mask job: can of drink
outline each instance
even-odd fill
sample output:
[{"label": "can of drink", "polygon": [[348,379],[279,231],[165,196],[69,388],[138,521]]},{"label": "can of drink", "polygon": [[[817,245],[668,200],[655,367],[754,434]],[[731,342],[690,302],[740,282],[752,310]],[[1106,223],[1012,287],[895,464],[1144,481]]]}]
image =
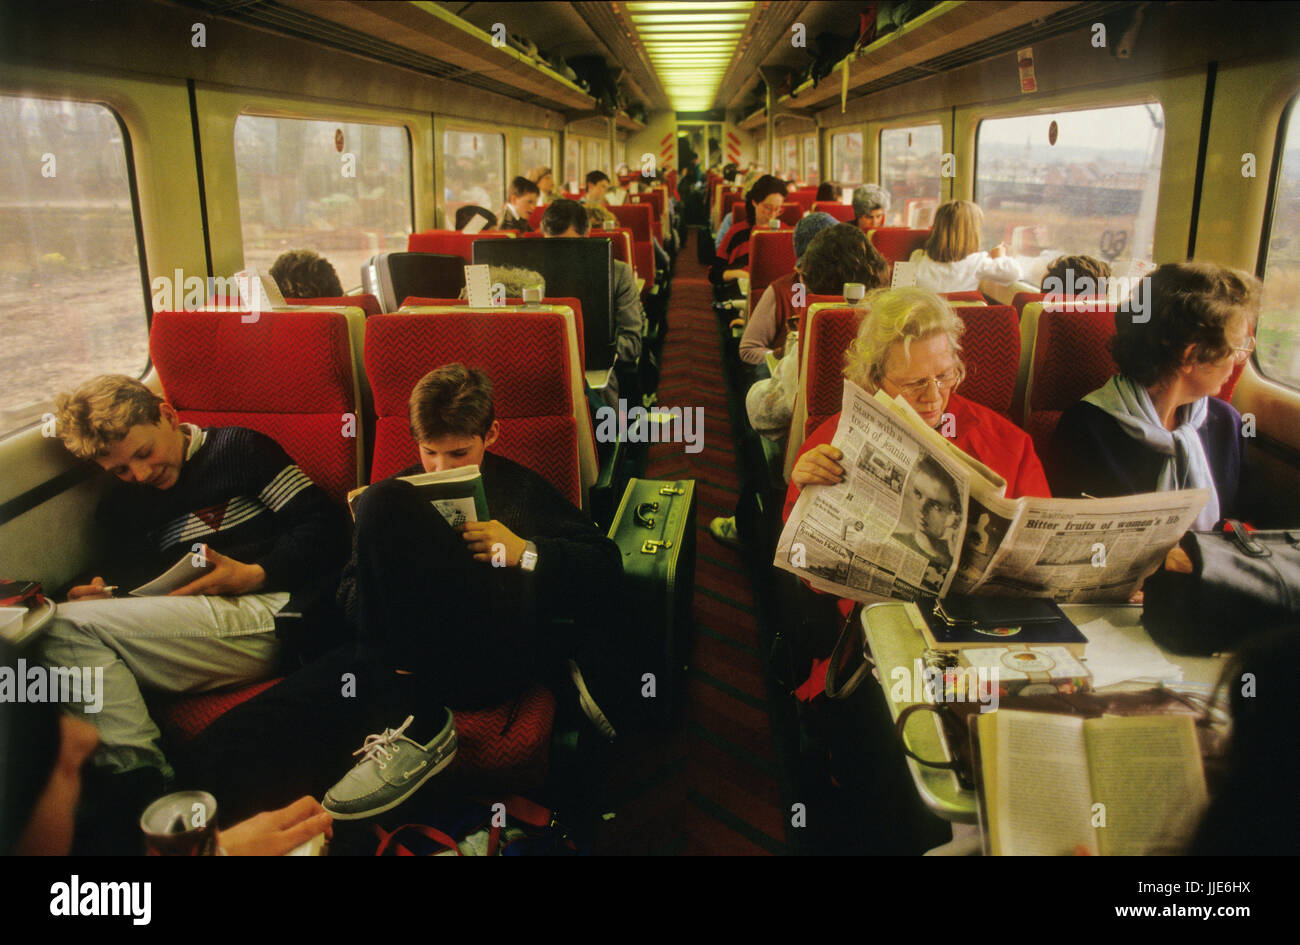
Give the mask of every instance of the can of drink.
[{"label": "can of drink", "polygon": [[217,806],[212,794],[200,791],[184,791],[167,795],[153,802],[142,814],[140,824],[145,841],[147,856],[209,856],[217,854],[216,820]]}]

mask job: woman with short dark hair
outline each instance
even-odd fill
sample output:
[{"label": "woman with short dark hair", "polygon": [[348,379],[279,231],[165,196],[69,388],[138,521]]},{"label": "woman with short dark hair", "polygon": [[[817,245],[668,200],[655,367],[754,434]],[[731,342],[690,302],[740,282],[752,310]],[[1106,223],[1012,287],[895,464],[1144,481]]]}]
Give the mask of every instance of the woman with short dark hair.
[{"label": "woman with short dark hair", "polygon": [[1215,396],[1237,367],[1249,358],[1254,346],[1253,327],[1259,308],[1260,281],[1247,273],[1207,263],[1178,263],[1159,266],[1127,311],[1117,312],[1112,350],[1120,373],[1064,413],[1054,433],[1045,464],[1055,495],[1107,497],[1183,488],[1210,488],[1210,499],[1193,527],[1210,530],[1221,517],[1239,517],[1243,466],[1240,413]]}]

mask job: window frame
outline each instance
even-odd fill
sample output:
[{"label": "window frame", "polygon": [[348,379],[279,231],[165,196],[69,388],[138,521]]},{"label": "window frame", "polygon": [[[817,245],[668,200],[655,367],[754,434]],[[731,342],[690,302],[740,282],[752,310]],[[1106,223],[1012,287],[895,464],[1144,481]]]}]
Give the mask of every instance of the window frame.
[{"label": "window frame", "polygon": [[[1255,274],[1264,289],[1268,257],[1280,186],[1287,139],[1290,133],[1292,120],[1300,117],[1300,89],[1297,89],[1284,106],[1275,137],[1273,154],[1255,269]],[[1250,356],[1249,363],[1261,379],[1280,386],[1291,392],[1300,392],[1300,388],[1288,380],[1265,371],[1259,360],[1258,342]],[[1254,331],[1257,338],[1260,325],[1257,318]],[[1300,160],[1300,151],[1296,156]]]}]

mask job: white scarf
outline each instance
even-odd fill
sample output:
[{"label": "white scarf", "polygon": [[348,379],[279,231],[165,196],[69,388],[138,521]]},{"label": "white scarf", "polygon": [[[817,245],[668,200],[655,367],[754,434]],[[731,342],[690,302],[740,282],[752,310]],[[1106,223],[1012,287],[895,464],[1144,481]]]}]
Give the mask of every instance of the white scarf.
[{"label": "white scarf", "polygon": [[1124,376],[1114,376],[1101,388],[1083,398],[1084,402],[1094,405],[1115,419],[1129,436],[1166,457],[1157,482],[1157,491],[1167,491],[1185,488],[1207,488],[1211,495],[1193,524],[1193,529],[1207,531],[1212,529],[1220,517],[1219,499],[1204,447],[1197,431],[1205,424],[1208,414],[1208,398],[1204,397],[1177,410],[1179,424],[1172,432],[1165,428],[1145,387]]}]

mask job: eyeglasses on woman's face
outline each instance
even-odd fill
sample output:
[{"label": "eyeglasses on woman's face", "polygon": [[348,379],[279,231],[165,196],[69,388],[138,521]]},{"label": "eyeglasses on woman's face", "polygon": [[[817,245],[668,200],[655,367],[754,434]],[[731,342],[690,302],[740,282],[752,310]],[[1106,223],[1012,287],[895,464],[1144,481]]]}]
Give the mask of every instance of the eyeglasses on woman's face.
[{"label": "eyeglasses on woman's face", "polygon": [[924,378],[903,382],[887,377],[891,384],[910,400],[921,398],[928,392],[931,384],[936,385],[940,394],[949,392],[959,384],[965,375],[959,368],[955,367],[939,375],[934,375]]}]

